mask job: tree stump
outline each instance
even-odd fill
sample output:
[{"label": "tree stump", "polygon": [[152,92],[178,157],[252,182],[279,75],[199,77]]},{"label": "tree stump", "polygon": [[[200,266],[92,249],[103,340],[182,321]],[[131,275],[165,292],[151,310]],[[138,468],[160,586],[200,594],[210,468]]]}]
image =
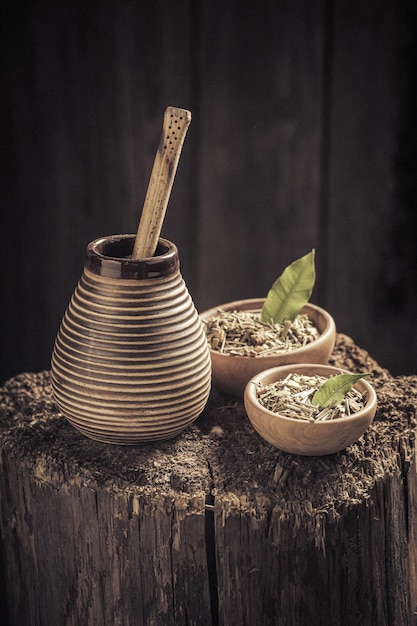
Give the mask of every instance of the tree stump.
[{"label": "tree stump", "polygon": [[343,452],[323,457],[294,456],[276,449],[258,437],[246,416],[242,403],[213,391],[205,411],[193,425],[171,442],[128,447],[100,444],[82,436],[60,414],[51,397],[49,372],[19,375],[6,383],[0,394],[2,575],[5,583],[10,624],[22,626],[238,625],[265,626],[414,625],[417,606],[417,483],[415,449],[417,376],[394,378],[345,335],[339,335],[331,362],[355,372],[372,371],[379,402],[376,419],[362,438]]}]

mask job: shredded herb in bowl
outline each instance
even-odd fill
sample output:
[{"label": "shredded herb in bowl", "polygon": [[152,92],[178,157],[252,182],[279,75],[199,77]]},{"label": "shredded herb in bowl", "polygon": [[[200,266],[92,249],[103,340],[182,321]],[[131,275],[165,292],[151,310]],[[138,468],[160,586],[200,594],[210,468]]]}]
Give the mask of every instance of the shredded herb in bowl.
[{"label": "shredded herb in bowl", "polygon": [[287,417],[315,422],[333,420],[344,417],[348,417],[364,408],[367,396],[353,386],[357,380],[369,374],[342,374],[328,378],[320,375],[309,375],[290,373],[286,378],[267,385],[257,384],[257,399],[262,406],[271,411]]},{"label": "shredded herb in bowl", "polygon": [[272,286],[268,293],[261,310],[230,311],[218,310],[216,314],[203,322],[209,346],[213,350],[227,354],[241,356],[265,356],[269,354],[278,354],[302,347],[315,340],[321,334],[307,315],[300,313],[309,300],[315,283],[315,249],[287,266]]},{"label": "shredded herb in bowl", "polygon": [[261,311],[257,310],[235,311],[224,311],[219,309],[217,313],[204,323],[207,340],[210,348],[222,353],[238,356],[249,356],[254,357],[280,353],[302,347],[315,340],[319,335],[319,331],[306,314],[298,314],[294,321],[286,320],[280,323],[267,323],[261,321]]}]

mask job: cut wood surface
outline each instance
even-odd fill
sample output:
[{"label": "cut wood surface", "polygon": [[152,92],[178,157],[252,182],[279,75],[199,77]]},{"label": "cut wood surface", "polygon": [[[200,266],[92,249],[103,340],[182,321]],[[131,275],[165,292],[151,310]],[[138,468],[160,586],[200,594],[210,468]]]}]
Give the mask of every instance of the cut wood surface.
[{"label": "cut wood surface", "polygon": [[252,428],[240,402],[213,391],[205,411],[195,423],[176,439],[163,443],[129,447],[101,444],[83,437],[59,413],[51,397],[49,371],[10,378],[1,391],[1,526],[3,567],[11,624],[44,626],[92,624],[115,625],[292,625],[414,625],[417,606],[416,503],[417,481],[415,455],[417,377],[393,377],[346,336],[340,334],[330,362],[355,372],[371,372],[379,403],[376,418],[363,438],[343,452],[325,457],[298,457],[279,451],[262,440]]}]

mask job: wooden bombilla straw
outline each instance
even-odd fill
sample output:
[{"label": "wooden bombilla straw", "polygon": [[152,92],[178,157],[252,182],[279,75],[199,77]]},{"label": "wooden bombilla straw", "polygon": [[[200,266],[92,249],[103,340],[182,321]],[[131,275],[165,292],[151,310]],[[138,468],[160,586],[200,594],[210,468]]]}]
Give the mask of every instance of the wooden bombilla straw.
[{"label": "wooden bombilla straw", "polygon": [[154,256],[159,239],[166,210],[186,133],[191,121],[191,111],[169,106],[164,113],[163,128],[150,179],[138,228],[131,259],[137,260]]}]

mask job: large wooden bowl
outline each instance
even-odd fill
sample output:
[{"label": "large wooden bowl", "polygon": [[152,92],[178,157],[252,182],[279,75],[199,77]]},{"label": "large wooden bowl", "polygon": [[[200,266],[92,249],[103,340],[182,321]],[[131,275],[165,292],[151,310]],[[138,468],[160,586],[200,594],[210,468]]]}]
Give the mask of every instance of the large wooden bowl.
[{"label": "large wooden bowl", "polygon": [[365,379],[361,379],[354,385],[357,389],[366,394],[366,400],[364,408],[351,416],[323,422],[310,422],[281,415],[264,408],[257,399],[256,384],[260,382],[264,385],[268,385],[286,377],[290,372],[308,375],[320,375],[328,377],[346,372],[336,367],[316,364],[299,364],[269,369],[253,377],[246,387],[244,397],[245,409],[252,424],[261,437],[279,449],[295,454],[310,456],[318,456],[332,454],[344,449],[357,440],[367,430],[373,419],[376,411],[377,399],[374,389]]},{"label": "large wooden bowl", "polygon": [[[246,385],[251,378],[262,371],[270,368],[295,363],[312,363],[327,364],[334,347],[336,332],[335,322],[330,314],[318,306],[308,303],[301,311],[309,316],[309,317],[319,330],[320,336],[315,340],[304,347],[291,350],[284,353],[280,353],[264,356],[259,355],[255,357],[230,355],[210,349],[210,353],[212,365],[212,381],[218,390],[224,393],[242,398]],[[238,311],[262,309],[264,299],[246,299],[226,303],[200,313],[202,320],[208,320],[216,314],[220,308],[225,311],[240,310]]]}]

